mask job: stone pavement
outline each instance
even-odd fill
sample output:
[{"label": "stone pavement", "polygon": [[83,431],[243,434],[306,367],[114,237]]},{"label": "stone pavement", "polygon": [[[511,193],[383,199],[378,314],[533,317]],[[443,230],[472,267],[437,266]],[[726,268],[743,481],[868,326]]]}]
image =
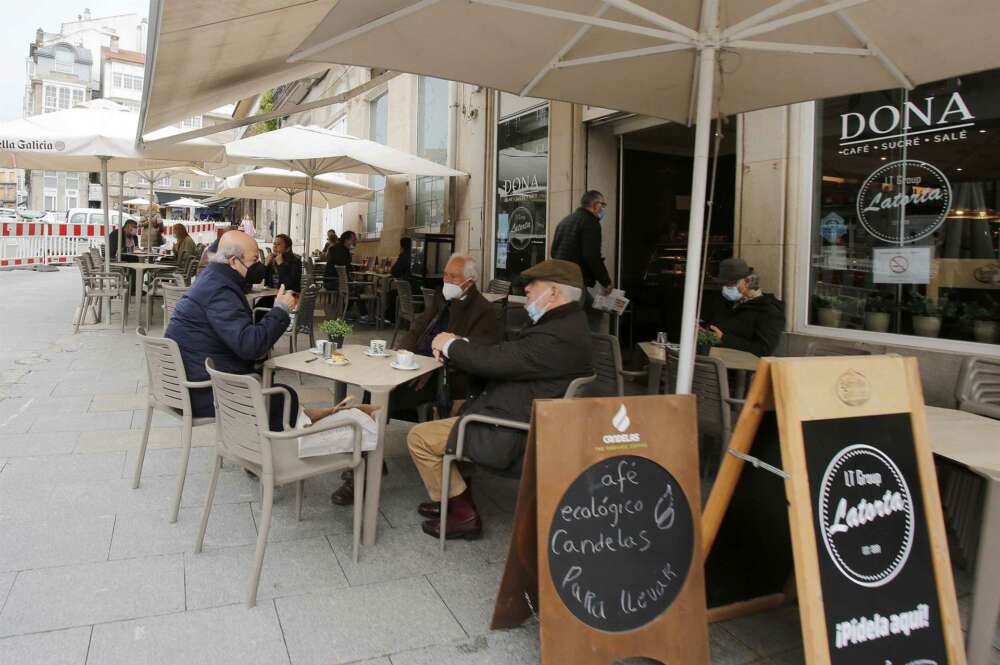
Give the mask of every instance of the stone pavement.
[{"label": "stone pavement", "polygon": [[[0,665],[279,665],[331,665],[350,662],[371,665],[515,665],[539,662],[537,623],[512,631],[490,632],[488,623],[506,552],[516,488],[512,483],[483,476],[475,491],[487,525],[483,540],[451,542],[445,555],[420,529],[414,506],[425,494],[405,449],[405,424],[393,423],[388,436],[389,473],[383,485],[380,531],[376,546],[363,548],[357,565],[351,559],[350,512],[328,502],[336,477],[308,481],[303,521],[293,520],[290,490],[279,489],[257,607],[250,611],[242,604],[257,531],[259,490],[255,480],[228,466],[222,474],[203,554],[194,555],[193,544],[210,470],[212,428],[198,428],[178,524],[167,524],[179,453],[179,430],[171,419],[157,414],[140,488],[131,490],[132,471],[143,422],[144,367],[136,336],[94,328],[73,336],[70,322],[79,297],[79,277],[74,268],[51,273],[0,272],[0,288],[6,302],[0,329]],[[711,626],[712,662],[718,665],[802,663],[797,609],[789,608]],[[299,389],[306,403],[324,403],[332,397],[324,385],[309,381]],[[283,382],[297,384],[295,376],[281,376]]]}]

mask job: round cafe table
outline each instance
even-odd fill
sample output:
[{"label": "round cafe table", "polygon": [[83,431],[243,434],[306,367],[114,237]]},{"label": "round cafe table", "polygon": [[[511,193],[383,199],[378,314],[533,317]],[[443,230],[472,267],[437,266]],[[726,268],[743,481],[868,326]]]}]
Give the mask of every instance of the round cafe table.
[{"label": "round cafe table", "polygon": [[[134,271],[136,273],[135,282],[135,293],[137,301],[137,321],[142,325],[143,313],[143,308],[142,304],[143,298],[144,274],[147,271],[151,271],[176,270],[176,265],[161,265],[149,263],[135,262],[111,262],[110,266]],[[149,321],[147,320],[144,325],[149,328]]]}]

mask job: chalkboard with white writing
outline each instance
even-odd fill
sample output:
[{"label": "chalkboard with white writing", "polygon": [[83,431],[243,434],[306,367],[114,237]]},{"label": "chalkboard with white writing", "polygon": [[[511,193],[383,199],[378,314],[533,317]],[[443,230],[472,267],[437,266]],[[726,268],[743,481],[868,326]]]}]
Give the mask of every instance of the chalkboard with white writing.
[{"label": "chalkboard with white writing", "polygon": [[948,658],[914,440],[909,413],[807,421],[801,423],[831,664],[946,665]]},{"label": "chalkboard with white writing", "polygon": [[671,473],[649,458],[631,455],[618,455],[592,464],[570,484],[554,511],[546,545],[552,582],[561,600],[574,616],[592,628],[612,632],[628,631],[644,626],[665,612],[677,597],[688,576],[694,552],[694,529],[692,512],[684,491]]}]

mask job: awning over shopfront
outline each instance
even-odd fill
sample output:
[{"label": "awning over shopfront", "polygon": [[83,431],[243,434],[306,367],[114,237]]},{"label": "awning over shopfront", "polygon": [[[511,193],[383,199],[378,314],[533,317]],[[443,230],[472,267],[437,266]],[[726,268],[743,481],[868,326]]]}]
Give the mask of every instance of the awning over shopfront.
[{"label": "awning over shopfront", "polygon": [[247,0],[239,2],[207,2],[203,0],[153,0],[150,12],[150,40],[146,62],[146,84],[143,94],[141,127],[143,135],[176,122],[327,68],[309,63],[289,64],[286,58],[334,4],[336,0]]}]

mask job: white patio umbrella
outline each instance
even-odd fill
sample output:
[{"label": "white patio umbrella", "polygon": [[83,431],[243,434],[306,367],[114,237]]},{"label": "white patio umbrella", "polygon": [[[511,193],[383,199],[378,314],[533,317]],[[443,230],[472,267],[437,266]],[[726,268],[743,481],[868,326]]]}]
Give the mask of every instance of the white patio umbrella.
[{"label": "white patio umbrella", "polygon": [[[306,205],[306,191],[310,179],[305,173],[283,169],[265,167],[231,176],[226,179],[223,189],[217,194],[217,198],[242,198],[262,200],[284,201],[286,196],[289,204],[287,233],[291,234],[292,204]],[[362,202],[371,200],[375,192],[367,187],[330,174],[315,177],[312,182],[312,190],[329,208],[335,208],[350,202]]]},{"label": "white patio umbrella", "polygon": [[[160,146],[148,151],[141,151],[134,146],[139,115],[122,106],[106,100],[92,100],[67,110],[33,116],[0,124],[0,165],[10,168],[56,170],[101,173],[103,208],[107,222],[104,226],[105,246],[110,233],[109,170],[123,172],[223,160],[224,154],[221,144],[205,139],[197,139]],[[160,138],[180,131],[168,128],[157,132]],[[105,269],[109,268],[111,252],[105,253]]]},{"label": "white patio umbrella", "polygon": [[176,199],[163,205],[168,208],[181,208],[188,209],[188,220],[193,219],[193,210],[207,207],[203,204],[187,197],[181,197],[183,198]]},{"label": "white patio umbrella", "polygon": [[728,114],[863,91],[903,87],[1000,66],[1000,51],[995,44],[995,30],[1000,21],[1000,1],[966,0],[944,3],[939,0],[531,0],[347,0],[337,3],[288,61],[315,61],[385,68],[484,85],[524,96],[535,96],[697,123],[677,392],[690,392],[694,359],[711,117],[715,114]]},{"label": "white patio umbrella", "polygon": [[144,198],[134,198],[123,201],[123,204],[128,205],[132,205],[136,206],[147,207],[150,205],[150,201]]},{"label": "white patio umbrella", "polygon": [[306,175],[306,205],[304,253],[308,255],[311,220],[313,181],[317,176],[329,173],[352,173],[384,176],[402,174],[443,177],[467,175],[460,172],[394,148],[371,141],[337,133],[325,128],[312,126],[289,126],[226,144],[227,161],[234,163],[248,163],[298,171]]}]

